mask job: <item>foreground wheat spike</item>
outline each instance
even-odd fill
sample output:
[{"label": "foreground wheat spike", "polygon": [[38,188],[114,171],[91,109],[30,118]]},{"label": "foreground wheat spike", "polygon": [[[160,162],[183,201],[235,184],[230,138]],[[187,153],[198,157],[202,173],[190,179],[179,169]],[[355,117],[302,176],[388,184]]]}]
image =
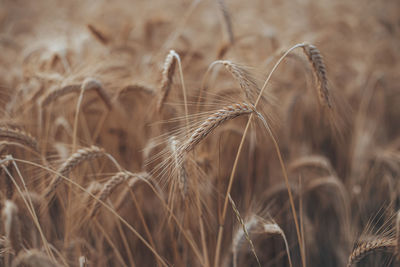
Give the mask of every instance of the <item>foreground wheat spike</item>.
[{"label": "foreground wheat spike", "polygon": [[396,240],[392,238],[378,238],[376,239],[371,241],[367,241],[362,243],[355,248],[349,257],[347,267],[351,267],[354,263],[355,264],[361,260],[367,255],[373,253],[377,251],[389,251],[393,252],[396,246]]},{"label": "foreground wheat spike", "polygon": [[100,157],[105,155],[105,151],[101,148],[94,146],[90,146],[92,147],[80,149],[69,157],[60,167],[58,170],[58,172],[60,175],[55,178],[50,185],[48,190],[45,194],[45,197],[49,197],[56,189],[64,177],[67,177],[72,170],[78,165],[85,161]]},{"label": "foreground wheat spike", "polygon": [[174,50],[170,50],[165,60],[162,73],[162,78],[160,90],[160,94],[159,99],[157,103],[157,111],[161,111],[163,104],[165,101],[170,91],[171,86],[172,84],[172,80],[175,72],[175,68],[177,61],[179,57],[175,51]]},{"label": "foreground wheat spike", "polygon": [[116,174],[107,181],[102,188],[99,194],[99,199],[100,201],[96,201],[93,208],[91,213],[91,217],[95,216],[97,212],[101,205],[101,201],[104,202],[114,190],[116,187],[126,181],[132,177],[135,180],[129,183],[133,183],[136,181],[140,179],[147,179],[148,175],[147,173],[132,173],[125,171],[123,171]]},{"label": "foreground wheat spike", "polygon": [[302,47],[305,54],[312,65],[314,75],[316,79],[318,87],[318,94],[321,105],[327,105],[330,109],[332,106],[328,86],[328,82],[326,74],[326,68],[322,56],[320,52],[314,45],[308,44],[304,44]]},{"label": "foreground wheat spike", "polygon": [[51,91],[44,96],[41,102],[41,107],[43,108],[49,105],[50,103],[63,96],[72,93],[79,93],[83,86],[83,90],[95,90],[100,98],[102,99],[106,106],[110,109],[112,108],[111,98],[110,97],[105,90],[100,81],[93,78],[86,78],[82,84],[74,84],[65,86],[55,90]]},{"label": "foreground wheat spike", "polygon": [[235,118],[242,115],[247,115],[252,113],[256,113],[256,111],[252,105],[245,103],[236,103],[238,104],[233,104],[225,107],[221,109],[214,113],[203,122],[191,135],[183,144],[180,148],[180,150],[183,154],[179,154],[181,155],[190,151],[201,141],[210,133],[216,128],[223,123],[227,121]]},{"label": "foreground wheat spike", "polygon": [[0,127],[0,138],[5,138],[10,139],[30,148],[37,152],[39,151],[38,146],[38,144],[35,138],[34,138],[28,133],[21,130],[16,129],[12,129],[4,127]]},{"label": "foreground wheat spike", "polygon": [[32,250],[21,251],[13,261],[11,266],[14,267],[24,266],[39,267],[54,267],[59,266],[59,265],[50,260],[48,257],[38,250],[34,249],[30,249]]}]

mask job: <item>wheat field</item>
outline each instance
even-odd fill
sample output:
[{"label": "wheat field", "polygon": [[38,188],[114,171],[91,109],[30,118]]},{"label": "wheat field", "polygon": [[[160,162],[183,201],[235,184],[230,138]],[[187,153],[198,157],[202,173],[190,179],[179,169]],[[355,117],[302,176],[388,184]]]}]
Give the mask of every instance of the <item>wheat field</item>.
[{"label": "wheat field", "polygon": [[400,2],[396,0],[319,0],[179,0],[117,1],[0,0],[0,266],[10,267],[25,266],[203,266],[207,267],[274,266],[333,266],[400,266]]}]

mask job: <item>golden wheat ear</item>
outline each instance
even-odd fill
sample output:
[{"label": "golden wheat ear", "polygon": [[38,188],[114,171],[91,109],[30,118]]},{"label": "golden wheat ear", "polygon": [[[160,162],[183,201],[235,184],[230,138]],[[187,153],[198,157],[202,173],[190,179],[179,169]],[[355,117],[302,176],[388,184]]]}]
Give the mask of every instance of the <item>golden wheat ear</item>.
[{"label": "golden wheat ear", "polygon": [[45,198],[52,196],[58,186],[64,178],[64,177],[68,177],[69,174],[75,167],[83,162],[100,157],[106,155],[105,151],[101,148],[94,146],[90,146],[92,147],[80,149],[69,157],[60,167],[58,170],[59,175],[54,178],[48,189],[45,194]]},{"label": "golden wheat ear", "polygon": [[366,256],[373,253],[380,251],[388,251],[393,253],[394,250],[396,246],[396,240],[391,238],[377,238],[371,241],[369,241],[363,242],[356,247],[353,251],[349,257],[347,267],[350,267],[357,263],[361,260]]},{"label": "golden wheat ear", "polygon": [[308,44],[303,44],[302,48],[303,48],[304,53],[307,57],[312,66],[313,71],[317,84],[318,94],[319,100],[321,105],[326,106],[332,108],[331,98],[328,86],[328,81],[326,73],[326,67],[322,56],[319,50],[314,45]]},{"label": "golden wheat ear", "polygon": [[94,217],[96,214],[101,205],[101,201],[104,202],[117,186],[128,180],[132,175],[129,173],[124,171],[116,174],[109,179],[104,185],[101,190],[99,194],[99,199],[100,201],[96,201],[93,208],[91,213],[91,217]]},{"label": "golden wheat ear", "polygon": [[14,202],[10,200],[6,200],[2,212],[2,218],[4,226],[4,232],[6,237],[10,242],[12,248],[15,253],[17,253],[22,249],[23,245],[21,233],[21,224],[18,215],[19,210],[17,206]]},{"label": "golden wheat ear", "polygon": [[209,134],[216,128],[223,123],[227,121],[243,115],[248,115],[254,112],[256,112],[253,106],[249,104],[245,103],[236,103],[225,107],[221,109],[214,113],[209,117],[196,129],[194,131],[191,135],[182,145],[179,149],[180,150],[178,155],[182,155],[190,151]]}]

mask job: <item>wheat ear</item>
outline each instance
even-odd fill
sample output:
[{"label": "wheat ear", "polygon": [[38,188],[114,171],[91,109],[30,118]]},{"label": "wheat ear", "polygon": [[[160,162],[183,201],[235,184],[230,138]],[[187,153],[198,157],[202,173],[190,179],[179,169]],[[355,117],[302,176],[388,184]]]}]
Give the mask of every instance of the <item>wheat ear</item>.
[{"label": "wheat ear", "polygon": [[41,102],[41,105],[43,109],[45,107],[60,97],[66,95],[70,93],[75,93],[80,92],[81,85],[79,84],[71,84],[73,85],[68,85],[49,92],[49,93],[46,94]]},{"label": "wheat ear", "polygon": [[178,182],[178,186],[182,194],[182,196],[185,196],[187,192],[187,173],[184,165],[184,161],[181,161],[179,157],[178,148],[178,142],[175,137],[176,136],[172,136],[169,141],[172,154],[174,162],[175,168],[177,170]]},{"label": "wheat ear", "polygon": [[18,255],[13,261],[11,266],[14,267],[22,266],[39,267],[54,267],[59,266],[59,265],[50,260],[48,257],[41,252],[35,249],[30,249],[32,250],[21,251]]},{"label": "wheat ear", "polygon": [[56,189],[62,180],[62,177],[67,177],[72,170],[78,165],[85,161],[100,157],[106,154],[104,150],[100,148],[95,146],[90,146],[92,147],[80,149],[69,157],[60,167],[57,172],[60,174],[54,178],[54,179],[50,185],[48,190],[45,194],[45,197],[49,197]]},{"label": "wheat ear", "polygon": [[165,101],[170,91],[173,80],[173,77],[175,72],[175,68],[177,61],[177,57],[175,56],[176,52],[174,50],[170,50],[164,62],[164,64],[162,74],[162,78],[160,90],[160,94],[159,99],[157,105],[157,111],[161,111],[163,104]]},{"label": "wheat ear", "polygon": [[22,239],[20,226],[20,222],[18,216],[18,208],[16,204],[12,201],[6,199],[5,204],[2,213],[2,218],[4,222],[4,229],[5,235],[10,242],[13,249],[17,254],[22,247]]},{"label": "wheat ear", "polygon": [[[246,96],[248,101],[252,102],[254,94],[259,92],[259,88],[255,80],[248,71],[244,68],[228,60],[216,60],[210,64],[206,72],[203,77],[199,93],[197,100],[197,105],[196,109],[199,110],[200,106],[200,102],[201,100],[205,101],[207,89],[208,90],[207,81],[212,69],[216,66],[222,64],[225,68],[234,78],[234,79],[238,81],[241,88],[244,92]],[[205,94],[204,99],[202,98]]]},{"label": "wheat ear", "polygon": [[225,0],[218,0],[218,2],[219,8],[222,14],[225,24],[228,35],[229,40],[230,44],[233,44],[234,42],[234,36],[233,32],[232,21],[226,5],[224,1]]},{"label": "wheat ear", "polygon": [[112,193],[116,187],[124,182],[130,180],[128,179],[133,178],[133,180],[128,182],[131,184],[135,183],[137,180],[141,179],[143,180],[147,178],[148,174],[146,173],[136,173],[136,174],[125,171],[121,171],[123,172],[119,172],[113,176],[105,183],[100,192],[98,199],[101,201],[96,201],[93,208],[91,213],[91,217],[95,216],[97,212],[101,205],[101,202],[104,202]]},{"label": "wheat ear", "polygon": [[320,52],[314,45],[308,44],[303,44],[302,48],[304,52],[312,66],[314,75],[316,79],[318,87],[318,94],[321,105],[328,106],[330,109],[332,106],[328,87],[328,83],[325,64],[322,56]]},{"label": "wheat ear", "polygon": [[255,80],[248,71],[244,68],[228,60],[224,60],[220,63],[224,65],[224,66],[232,75],[239,83],[240,86],[245,93],[248,100],[254,102],[254,94],[259,92],[259,89],[257,84]]},{"label": "wheat ear", "polygon": [[[237,258],[238,252],[241,246],[244,239],[250,240],[251,241],[249,236],[248,231],[252,231],[250,230],[257,225],[258,221],[256,217],[251,215],[250,219],[245,222],[243,220],[239,221],[241,225],[242,226],[238,229],[233,237],[232,245],[233,263],[233,267],[237,267]],[[232,207],[233,209],[233,204]]]},{"label": "wheat ear", "polygon": [[184,154],[190,151],[201,141],[216,128],[223,123],[227,121],[235,118],[239,116],[246,115],[256,112],[253,106],[249,104],[245,103],[235,103],[237,104],[232,104],[221,109],[214,113],[203,122],[180,147],[180,151]]},{"label": "wheat ear", "polygon": [[395,254],[398,261],[400,262],[400,211],[397,212],[396,221],[396,241]]},{"label": "wheat ear", "polygon": [[354,263],[355,264],[361,260],[367,255],[373,253],[377,251],[392,251],[396,246],[397,241],[395,239],[381,238],[377,238],[377,239],[370,241],[364,242],[357,246],[353,251],[349,257],[347,267],[351,267]]},{"label": "wheat ear", "polygon": [[28,133],[21,130],[8,128],[4,127],[0,127],[0,138],[5,138],[10,139],[28,147],[32,149],[36,152],[40,151],[38,150],[38,144],[35,138],[34,138]]},{"label": "wheat ear", "polygon": [[291,258],[290,253],[288,242],[285,234],[281,227],[275,222],[273,220],[272,222],[263,224],[263,229],[266,233],[275,234],[279,234],[282,238],[284,241],[287,255],[289,264],[290,267],[292,267],[292,262]]}]

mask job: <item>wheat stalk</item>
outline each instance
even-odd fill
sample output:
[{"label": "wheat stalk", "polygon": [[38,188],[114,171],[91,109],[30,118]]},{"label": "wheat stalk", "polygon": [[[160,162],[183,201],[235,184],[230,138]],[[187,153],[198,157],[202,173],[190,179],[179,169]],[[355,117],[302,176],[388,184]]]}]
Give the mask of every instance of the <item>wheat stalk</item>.
[{"label": "wheat stalk", "polygon": [[28,147],[32,149],[36,152],[40,151],[38,150],[38,144],[35,138],[34,138],[28,133],[21,130],[8,128],[4,127],[0,127],[0,138],[5,138],[10,139]]},{"label": "wheat stalk", "polygon": [[75,167],[83,162],[96,158],[100,157],[106,154],[104,150],[100,148],[95,146],[91,146],[91,147],[80,149],[69,157],[60,167],[58,170],[59,175],[55,177],[50,185],[48,190],[45,194],[45,197],[49,197],[56,189],[62,180],[62,177],[67,177],[69,174]]},{"label": "wheat stalk", "polygon": [[322,56],[320,52],[314,45],[308,44],[303,44],[302,48],[304,52],[312,66],[314,75],[316,79],[318,87],[318,94],[321,105],[327,105],[330,109],[332,106],[330,95],[328,87],[328,83],[325,64]]},{"label": "wheat stalk", "polygon": [[367,255],[373,253],[377,251],[392,251],[396,246],[397,241],[395,239],[389,238],[391,239],[385,238],[378,238],[371,241],[367,241],[362,243],[355,248],[349,257],[347,267],[350,267],[358,262],[362,259]]},{"label": "wheat stalk", "polygon": [[218,2],[219,8],[222,14],[223,18],[225,22],[226,29],[227,31],[230,44],[233,44],[234,42],[234,37],[232,23],[231,18],[224,0],[218,0]]}]

